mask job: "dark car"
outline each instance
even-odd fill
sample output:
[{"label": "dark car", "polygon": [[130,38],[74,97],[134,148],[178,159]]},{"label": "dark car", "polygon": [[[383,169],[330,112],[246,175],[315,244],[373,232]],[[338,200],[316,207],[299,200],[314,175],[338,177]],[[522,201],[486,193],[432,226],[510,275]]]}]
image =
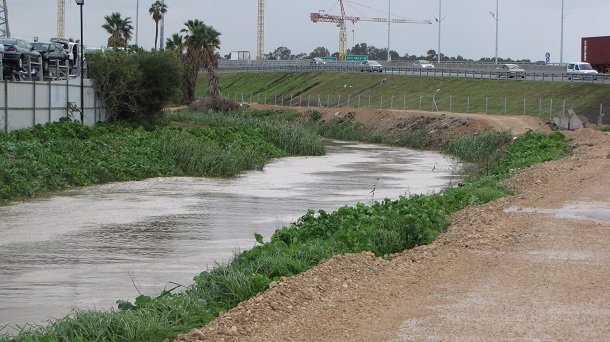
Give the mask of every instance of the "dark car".
[{"label": "dark car", "polygon": [[3,52],[2,62],[7,65],[12,66],[20,70],[25,66],[28,56],[30,56],[32,62],[39,62],[40,53],[34,49],[28,41],[22,39],[12,38],[0,38],[0,44],[3,44],[4,48],[4,54]]},{"label": "dark car", "polygon": [[44,74],[47,75],[49,72],[49,66],[54,67],[58,60],[60,65],[64,65],[65,61],[69,60],[69,55],[64,49],[63,45],[59,43],[45,43],[37,42],[31,44],[34,49],[39,52],[42,57],[43,69]]}]

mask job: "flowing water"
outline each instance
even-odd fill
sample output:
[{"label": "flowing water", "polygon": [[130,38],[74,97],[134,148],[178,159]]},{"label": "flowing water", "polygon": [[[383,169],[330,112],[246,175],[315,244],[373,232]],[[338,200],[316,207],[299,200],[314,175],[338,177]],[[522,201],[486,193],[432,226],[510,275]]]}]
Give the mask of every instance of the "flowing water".
[{"label": "flowing water", "polygon": [[309,209],[332,211],[342,206],[386,198],[396,199],[401,195],[437,191],[458,179],[456,162],[437,153],[374,145],[334,142],[329,145],[325,156],[284,158],[268,164],[263,171],[248,172],[237,178],[227,179],[185,178],[158,178],[135,182],[115,183],[65,191],[29,201],[11,203],[0,207],[0,328],[7,323],[28,323],[44,324],[47,320],[68,315],[73,307],[84,309],[94,308],[106,310],[116,306],[115,302],[120,299],[133,301],[139,292],[153,296],[174,286],[172,282],[188,286],[195,275],[220,263],[226,263],[234,253],[252,247],[255,243],[253,233],[261,233],[267,241],[275,230],[296,220]]}]

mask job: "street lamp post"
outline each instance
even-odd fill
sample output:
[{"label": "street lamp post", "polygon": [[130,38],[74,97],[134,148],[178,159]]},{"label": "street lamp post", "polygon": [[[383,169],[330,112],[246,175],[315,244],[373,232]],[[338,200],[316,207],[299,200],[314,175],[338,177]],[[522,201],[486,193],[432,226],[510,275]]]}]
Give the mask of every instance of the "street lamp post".
[{"label": "street lamp post", "polygon": [[499,16],[498,9],[499,11],[499,6],[498,4],[499,0],[496,0],[496,12],[494,13],[490,11],[489,13],[491,14],[495,21],[496,29],[496,33],[495,52],[495,64],[498,64],[498,30]]},{"label": "street lamp post", "polygon": [[438,30],[438,62],[440,65],[441,59],[441,30],[442,14],[441,10],[442,6],[442,0],[439,0],[439,15],[438,20],[437,20],[439,25]]},{"label": "street lamp post", "polygon": [[75,0],[76,4],[80,7],[80,62],[80,89],[81,105],[81,109],[80,114],[81,124],[84,124],[84,65],[84,57],[83,24],[83,12],[84,0]]},{"label": "street lamp post", "polygon": [[388,0],[388,34],[387,53],[387,61],[388,63],[391,61],[390,52],[390,44],[391,16],[391,0]]}]

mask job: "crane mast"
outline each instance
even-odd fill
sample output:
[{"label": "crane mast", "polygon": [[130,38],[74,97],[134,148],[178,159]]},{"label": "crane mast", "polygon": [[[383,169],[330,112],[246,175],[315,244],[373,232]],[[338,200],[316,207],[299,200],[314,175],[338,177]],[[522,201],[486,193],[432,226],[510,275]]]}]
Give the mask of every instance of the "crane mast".
[{"label": "crane mast", "polygon": [[58,0],[57,11],[57,38],[64,38],[65,34],[65,0]]},{"label": "crane mast", "polygon": [[400,23],[423,24],[433,24],[430,20],[397,19],[381,18],[368,18],[364,17],[346,16],[343,1],[339,0],[341,11],[341,16],[318,13],[311,13],[310,18],[312,22],[325,22],[336,23],[340,29],[339,44],[339,59],[344,60],[345,59],[347,43],[346,22],[350,21],[354,24],[360,21],[383,22],[390,23]]},{"label": "crane mast", "polygon": [[257,42],[257,60],[264,60],[264,0],[258,0],[258,19]]},{"label": "crane mast", "polygon": [[2,5],[0,5],[0,37],[10,37],[10,32],[9,28],[8,15],[7,3],[6,0],[3,0]]}]

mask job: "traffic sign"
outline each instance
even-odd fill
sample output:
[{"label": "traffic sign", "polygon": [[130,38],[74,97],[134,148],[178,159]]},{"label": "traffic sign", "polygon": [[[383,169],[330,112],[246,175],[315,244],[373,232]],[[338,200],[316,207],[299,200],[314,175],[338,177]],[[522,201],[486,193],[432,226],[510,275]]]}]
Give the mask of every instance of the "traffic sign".
[{"label": "traffic sign", "polygon": [[355,61],[362,60],[368,60],[368,55],[346,55],[346,60],[353,60],[351,61],[357,60]]}]

